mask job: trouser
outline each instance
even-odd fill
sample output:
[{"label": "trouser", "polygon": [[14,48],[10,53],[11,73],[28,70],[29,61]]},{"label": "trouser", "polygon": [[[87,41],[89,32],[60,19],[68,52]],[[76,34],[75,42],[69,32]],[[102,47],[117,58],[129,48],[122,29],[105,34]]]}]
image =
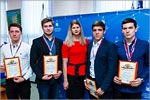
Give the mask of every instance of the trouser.
[{"label": "trouser", "polygon": [[6,82],[6,90],[7,98],[10,99],[20,99],[18,98],[25,99],[30,99],[30,93],[31,95],[30,87],[31,89],[31,84],[29,80],[24,81],[20,83],[16,83],[11,79],[7,79]]},{"label": "trouser", "polygon": [[44,82],[38,82],[37,85],[38,90],[39,94],[39,98],[42,99],[59,99],[59,83],[57,82],[58,81],[53,78],[49,80]]},{"label": "trouser", "polygon": [[132,93],[122,92],[116,89],[114,89],[114,99],[141,99],[141,92],[136,93]]}]

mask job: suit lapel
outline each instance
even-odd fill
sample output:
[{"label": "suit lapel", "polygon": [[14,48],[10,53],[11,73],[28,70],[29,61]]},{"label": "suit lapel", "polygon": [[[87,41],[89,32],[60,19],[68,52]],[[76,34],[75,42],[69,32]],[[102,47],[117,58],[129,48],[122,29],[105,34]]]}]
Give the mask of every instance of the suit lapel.
[{"label": "suit lapel", "polygon": [[104,39],[103,38],[102,42],[97,51],[96,56],[96,58],[98,54],[99,55],[103,53],[102,51],[104,51],[106,44],[106,40]]},{"label": "suit lapel", "polygon": [[45,53],[49,54],[49,49],[43,39],[43,37],[41,37],[41,41],[40,44],[43,48],[44,52],[47,52]]},{"label": "suit lapel", "polygon": [[88,51],[88,59],[90,59],[91,49],[92,49],[93,41],[89,44]]}]

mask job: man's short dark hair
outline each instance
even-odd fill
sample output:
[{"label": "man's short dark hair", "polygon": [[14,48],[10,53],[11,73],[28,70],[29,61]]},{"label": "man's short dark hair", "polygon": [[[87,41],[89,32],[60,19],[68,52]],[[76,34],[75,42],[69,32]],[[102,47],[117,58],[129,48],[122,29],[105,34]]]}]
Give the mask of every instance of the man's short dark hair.
[{"label": "man's short dark hair", "polygon": [[101,26],[105,32],[105,24],[101,21],[95,21],[92,25],[92,29],[93,31],[93,27],[96,26]]},{"label": "man's short dark hair", "polygon": [[22,33],[22,28],[20,24],[16,23],[11,23],[8,28],[8,31],[10,31],[10,28],[13,27],[18,27]]},{"label": "man's short dark hair", "polygon": [[44,24],[48,22],[52,22],[52,25],[54,25],[53,19],[52,19],[48,17],[46,18],[44,18],[41,22],[41,24],[42,28]]},{"label": "man's short dark hair", "polygon": [[123,20],[122,23],[122,27],[123,29],[123,24],[129,23],[133,23],[136,29],[137,25],[136,19],[135,21],[133,18],[127,18]]}]

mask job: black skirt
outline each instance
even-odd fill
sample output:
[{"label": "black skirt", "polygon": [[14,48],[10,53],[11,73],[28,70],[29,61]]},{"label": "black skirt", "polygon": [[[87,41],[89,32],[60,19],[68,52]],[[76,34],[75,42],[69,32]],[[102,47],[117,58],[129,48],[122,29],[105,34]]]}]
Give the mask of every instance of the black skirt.
[{"label": "black skirt", "polygon": [[85,91],[84,80],[85,76],[75,76],[67,75],[68,77],[69,87],[66,91],[66,95],[67,99],[82,99],[84,96],[84,89]]}]

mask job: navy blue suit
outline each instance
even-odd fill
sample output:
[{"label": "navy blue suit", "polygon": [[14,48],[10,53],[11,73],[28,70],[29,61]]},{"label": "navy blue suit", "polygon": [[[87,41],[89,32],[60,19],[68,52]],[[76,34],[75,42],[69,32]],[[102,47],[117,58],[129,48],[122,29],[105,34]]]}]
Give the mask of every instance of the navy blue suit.
[{"label": "navy blue suit", "polygon": [[[131,60],[133,62],[138,62],[138,66],[137,77],[135,78],[143,78],[145,80],[149,75],[149,43],[146,41],[142,41],[144,40],[137,39],[135,46],[134,52],[133,52]],[[122,91],[120,92],[133,93],[137,93],[142,91],[143,89],[143,84],[142,84],[135,88],[136,87],[132,87],[127,85],[118,85],[116,84],[115,86],[117,90]],[[117,49],[119,60],[124,60],[128,61],[126,54],[126,52],[124,46],[124,41],[119,41],[121,42],[116,43]]]},{"label": "navy blue suit", "polygon": [[[103,39],[101,44],[97,51],[97,52],[94,63],[95,80],[96,80],[97,89],[100,88],[104,91],[106,92],[104,94],[109,91],[112,91],[112,87],[114,87],[112,85],[114,76],[115,74],[116,69],[117,71],[117,59],[118,61],[117,54],[117,50],[115,44],[114,44],[110,42],[105,39]],[[93,43],[92,41],[89,45],[88,50],[87,63],[87,67],[86,76],[89,77],[90,73],[90,63],[91,65],[90,59],[90,55]]]}]

